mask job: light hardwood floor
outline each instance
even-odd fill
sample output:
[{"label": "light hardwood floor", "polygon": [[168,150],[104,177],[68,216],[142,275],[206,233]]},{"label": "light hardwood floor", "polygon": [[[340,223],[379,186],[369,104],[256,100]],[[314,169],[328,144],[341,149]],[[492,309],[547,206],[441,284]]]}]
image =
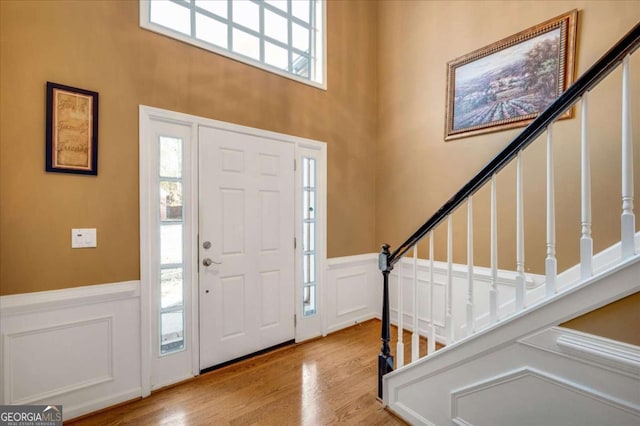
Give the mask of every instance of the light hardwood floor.
[{"label": "light hardwood floor", "polygon": [[[154,392],[150,397],[134,401],[65,423],[71,425],[116,425],[127,424],[150,425],[314,425],[344,424],[381,425],[405,425],[402,421],[384,409],[377,400],[377,358],[380,348],[380,321],[372,320],[332,334],[325,338],[285,348],[208,373],[173,387]],[[410,335],[404,331],[405,354],[410,355],[410,349],[406,343],[410,341]],[[392,327],[392,343],[396,340],[396,329]],[[421,340],[421,353],[426,349],[426,341]]]}]

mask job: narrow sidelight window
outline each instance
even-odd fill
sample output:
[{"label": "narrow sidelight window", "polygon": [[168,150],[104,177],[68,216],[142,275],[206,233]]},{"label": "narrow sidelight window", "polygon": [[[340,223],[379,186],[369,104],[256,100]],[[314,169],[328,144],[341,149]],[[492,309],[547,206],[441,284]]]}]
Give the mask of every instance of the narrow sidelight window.
[{"label": "narrow sidelight window", "polygon": [[302,294],[303,298],[303,307],[302,311],[304,316],[309,316],[315,314],[317,310],[316,292],[317,288],[316,232],[316,159],[308,157],[302,157],[302,229],[302,252],[303,290]]},{"label": "narrow sidelight window", "polygon": [[159,328],[160,356],[185,349],[184,332],[184,284],[183,275],[184,267],[183,246],[184,232],[182,176],[183,142],[180,138],[160,136],[158,140],[159,146],[159,203],[158,207],[159,219],[159,274],[160,298],[157,302],[159,306]]}]

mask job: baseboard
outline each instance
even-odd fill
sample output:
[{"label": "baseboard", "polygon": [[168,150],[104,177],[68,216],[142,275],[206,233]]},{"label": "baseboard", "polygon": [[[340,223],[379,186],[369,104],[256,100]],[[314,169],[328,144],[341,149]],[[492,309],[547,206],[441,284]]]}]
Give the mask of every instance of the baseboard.
[{"label": "baseboard", "polygon": [[374,313],[367,313],[344,322],[334,324],[329,327],[328,333],[331,333],[347,328],[363,322],[378,318],[379,320],[379,316]]},{"label": "baseboard", "polygon": [[104,409],[132,401],[141,397],[142,389],[138,387],[112,395],[90,401],[76,405],[63,405],[63,413],[65,421],[79,418],[83,416],[89,415]]}]

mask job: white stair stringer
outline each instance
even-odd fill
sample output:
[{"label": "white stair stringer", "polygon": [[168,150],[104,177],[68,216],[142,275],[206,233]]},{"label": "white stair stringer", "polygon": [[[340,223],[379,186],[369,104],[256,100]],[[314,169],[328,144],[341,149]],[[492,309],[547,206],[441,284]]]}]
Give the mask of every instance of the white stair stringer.
[{"label": "white stair stringer", "polygon": [[496,426],[507,425],[621,425],[640,424],[640,347],[623,344],[557,327],[563,322],[640,291],[640,253],[631,258],[605,270],[573,287],[561,289],[553,298],[540,302],[513,316],[387,375],[383,379],[385,405],[412,424]]}]

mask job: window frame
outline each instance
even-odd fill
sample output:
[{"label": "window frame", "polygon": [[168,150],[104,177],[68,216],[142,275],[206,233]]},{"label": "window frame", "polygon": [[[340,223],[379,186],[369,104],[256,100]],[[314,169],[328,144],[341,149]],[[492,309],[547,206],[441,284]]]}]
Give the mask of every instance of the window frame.
[{"label": "window frame", "polygon": [[[322,72],[322,81],[318,82],[282,70],[266,63],[198,39],[192,34],[195,28],[191,27],[191,36],[150,21],[150,0],[139,0],[139,11],[140,27],[147,30],[166,36],[203,49],[292,80],[327,91],[327,49],[326,0],[318,0],[321,23],[318,29],[322,32],[318,38],[310,37],[310,50],[320,47],[321,51],[316,61],[312,61],[309,67],[310,74],[315,66],[315,72]],[[237,29],[282,48],[284,43],[265,35],[261,34],[232,20],[229,28]],[[205,10],[197,9],[206,17],[220,21],[217,16]],[[277,13],[282,16],[278,9],[268,4],[261,6],[273,13]],[[290,52],[297,50],[290,41],[286,49]],[[293,16],[286,18],[289,26],[297,19]],[[188,7],[192,14],[196,7],[195,5]],[[308,58],[315,57],[310,52]],[[289,30],[289,42],[291,39],[291,34]],[[229,37],[228,43],[233,43]],[[313,43],[314,39],[320,43]],[[265,51],[263,46],[260,51]],[[317,61],[322,61],[318,65]]]}]

